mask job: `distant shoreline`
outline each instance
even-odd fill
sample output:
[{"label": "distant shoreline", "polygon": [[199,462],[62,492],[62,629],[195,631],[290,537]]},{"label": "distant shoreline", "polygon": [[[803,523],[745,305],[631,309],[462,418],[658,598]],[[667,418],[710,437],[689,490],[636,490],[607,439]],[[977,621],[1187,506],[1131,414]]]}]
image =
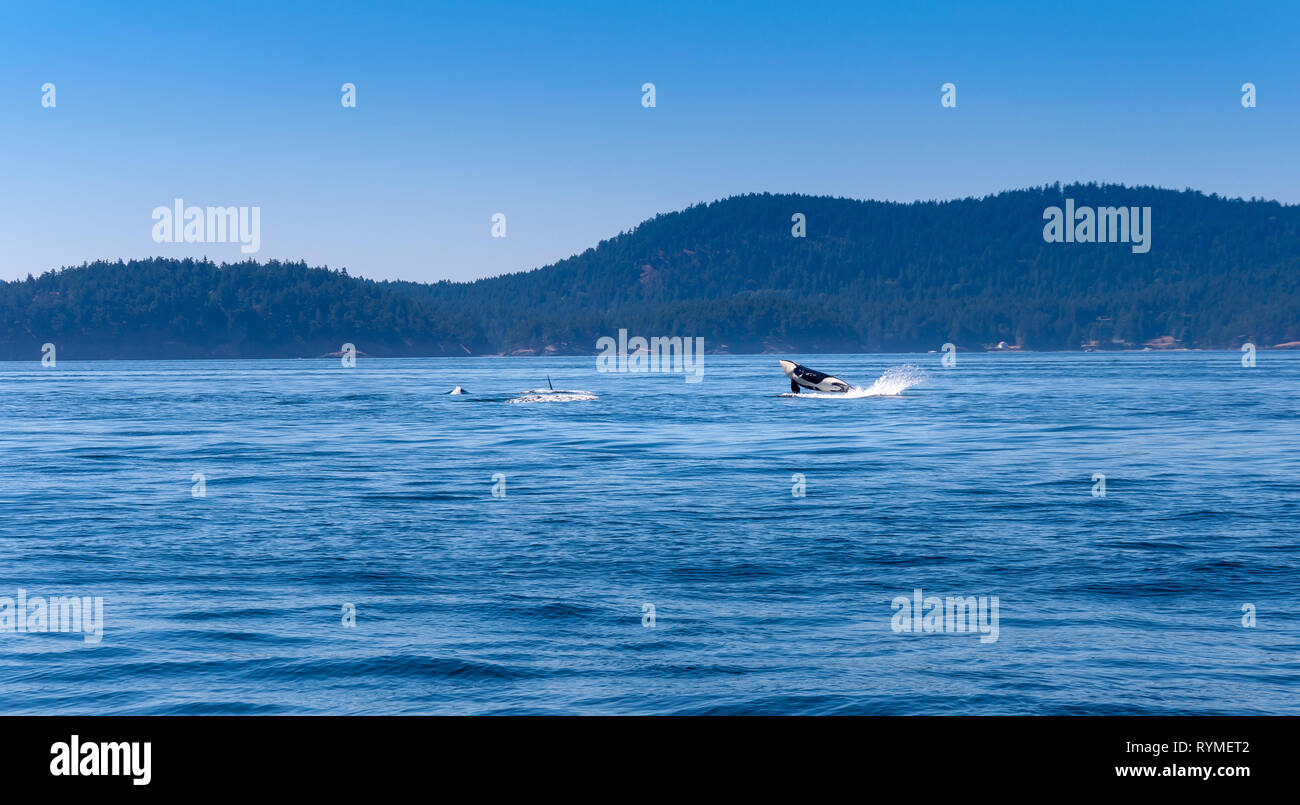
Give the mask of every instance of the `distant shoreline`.
[{"label": "distant shoreline", "polygon": [[[1240,347],[1209,348],[1073,350],[1029,349],[984,350],[964,349],[959,347],[958,352],[968,355],[1005,355],[1024,354],[1045,355],[1102,354],[1107,355],[1177,353],[1208,353],[1219,352],[1236,355],[1241,353]],[[196,357],[100,357],[92,358],[60,357],[59,362],[97,362],[148,361],[164,362],[231,361],[339,361],[340,355],[274,357],[270,356]],[[588,354],[571,353],[540,355],[533,354],[425,355],[380,356],[359,354],[357,361],[388,360],[425,360],[504,359],[543,359],[596,358],[599,353]],[[769,352],[759,353],[705,352],[708,357],[770,357],[775,358],[784,355],[843,356],[866,355],[931,356],[943,355],[938,351],[821,352],[793,350],[787,352]],[[1279,352],[1300,351],[1300,346],[1272,347],[1257,346],[1256,351]],[[0,363],[15,364],[40,363],[39,356],[33,359],[1,358]]]}]

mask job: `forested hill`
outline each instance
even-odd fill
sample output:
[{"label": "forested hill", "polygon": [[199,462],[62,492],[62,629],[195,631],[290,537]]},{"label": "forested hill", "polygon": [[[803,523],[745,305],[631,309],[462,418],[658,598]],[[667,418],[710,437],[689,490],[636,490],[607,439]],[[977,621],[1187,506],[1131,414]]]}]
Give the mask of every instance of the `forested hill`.
[{"label": "forested hill", "polygon": [[0,359],[29,360],[39,356],[42,343],[54,343],[58,359],[288,357],[315,357],[340,350],[343,343],[353,343],[361,353],[376,355],[418,355],[467,354],[460,344],[461,333],[472,332],[476,325],[464,315],[437,313],[430,306],[374,282],[348,276],[345,272],[294,264],[248,262],[222,266],[203,261],[156,259],[124,262],[99,262],[0,285]]},{"label": "forested hill", "polygon": [[[44,341],[57,344],[60,358],[319,356],[350,342],[370,355],[442,355],[536,353],[591,354],[597,338],[627,328],[633,336],[703,336],[710,352],[934,350],[947,341],[972,350],[1001,342],[1028,349],[1131,348],[1162,337],[1177,347],[1235,347],[1248,340],[1265,347],[1300,340],[1300,206],[1226,199],[1197,192],[1076,184],[1012,191],[981,199],[903,204],[793,195],[746,195],[659,216],[580,254],[544,268],[467,283],[375,282],[299,264],[234,264],[163,260],[90,264],[0,285],[0,359],[35,359]],[[1080,207],[1151,207],[1151,251],[1137,255],[1127,243],[1049,243],[1044,241],[1044,210],[1071,198]],[[806,218],[806,237],[792,237],[792,215]]]}]

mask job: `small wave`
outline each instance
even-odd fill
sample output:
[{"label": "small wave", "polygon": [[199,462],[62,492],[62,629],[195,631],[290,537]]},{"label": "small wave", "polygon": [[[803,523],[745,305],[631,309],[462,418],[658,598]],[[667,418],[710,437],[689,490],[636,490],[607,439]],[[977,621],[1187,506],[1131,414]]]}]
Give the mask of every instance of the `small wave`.
[{"label": "small wave", "polygon": [[887,369],[868,387],[852,386],[848,392],[833,393],[806,391],[796,394],[789,392],[779,395],[785,397],[793,397],[827,399],[853,399],[883,396],[899,396],[904,391],[925,381],[926,373],[919,367],[909,364]]},{"label": "small wave", "polygon": [[603,612],[598,608],[573,602],[555,601],[538,605],[529,603],[522,603],[509,606],[511,611],[531,619],[560,620],[576,620],[593,619],[599,617]]},{"label": "small wave", "polygon": [[523,666],[509,666],[483,661],[467,660],[451,657],[434,657],[403,654],[357,658],[276,660],[259,662],[248,670],[247,677],[253,679],[285,679],[300,680],[323,679],[389,678],[448,680],[455,679],[478,680],[511,680],[536,676],[538,672]]}]

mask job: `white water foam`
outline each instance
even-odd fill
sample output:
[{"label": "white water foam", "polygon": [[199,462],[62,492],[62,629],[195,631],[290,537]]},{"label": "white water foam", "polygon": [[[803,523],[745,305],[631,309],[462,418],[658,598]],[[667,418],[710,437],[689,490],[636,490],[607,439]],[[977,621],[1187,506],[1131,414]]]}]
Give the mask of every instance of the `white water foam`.
[{"label": "white water foam", "polygon": [[553,402],[591,401],[600,398],[588,391],[567,390],[559,389],[532,389],[522,392],[520,396],[506,400],[507,403],[518,404],[530,403]]},{"label": "white water foam", "polygon": [[849,391],[841,393],[829,393],[803,390],[798,394],[787,392],[779,396],[790,397],[825,399],[853,399],[883,396],[899,396],[904,391],[923,382],[926,376],[925,372],[919,367],[909,364],[887,369],[868,387],[852,386]]}]

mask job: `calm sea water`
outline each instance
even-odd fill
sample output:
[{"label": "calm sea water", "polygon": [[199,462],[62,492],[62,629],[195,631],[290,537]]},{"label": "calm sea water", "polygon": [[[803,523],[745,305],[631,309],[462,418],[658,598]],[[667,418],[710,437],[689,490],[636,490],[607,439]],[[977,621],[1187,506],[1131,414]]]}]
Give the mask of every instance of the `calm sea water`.
[{"label": "calm sea water", "polygon": [[[98,645],[70,633],[0,633],[0,711],[8,713],[690,713],[830,714],[1300,713],[1300,353],[1259,352],[1257,367],[1242,368],[1239,353],[1045,354],[962,355],[950,370],[934,355],[789,356],[867,387],[890,367],[914,364],[900,395],[793,399],[774,357],[706,357],[704,383],[686,384],[681,376],[596,374],[593,358],[364,360],[347,370],[337,360],[0,364],[0,596],[103,596],[105,629]],[[925,595],[999,597],[998,640],[967,633],[895,633],[892,600],[922,588]],[[544,385],[548,373],[557,388],[593,391],[597,401],[508,404],[517,393]],[[1106,497],[1095,496],[1094,473],[1105,474]],[[1245,604],[1254,605],[1256,626],[1243,626]],[[355,626],[343,625],[344,605],[355,605]]]}]

